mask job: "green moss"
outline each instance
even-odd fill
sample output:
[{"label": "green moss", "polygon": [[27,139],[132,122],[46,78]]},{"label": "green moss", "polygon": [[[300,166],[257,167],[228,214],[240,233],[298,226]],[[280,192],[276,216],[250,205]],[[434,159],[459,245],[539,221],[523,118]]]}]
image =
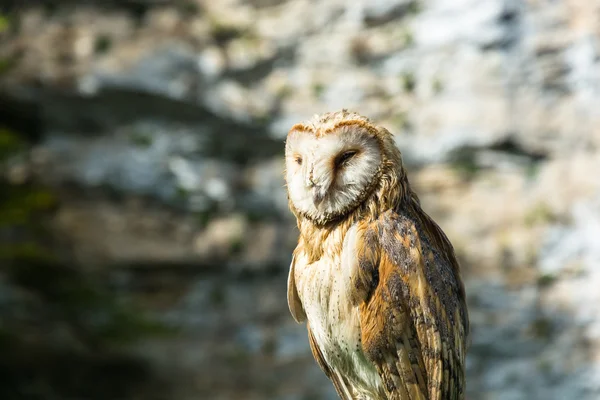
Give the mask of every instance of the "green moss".
[{"label": "green moss", "polygon": [[182,187],[179,186],[176,188],[175,197],[177,200],[186,201],[189,199],[190,195],[189,191],[186,189]]},{"label": "green moss", "polygon": [[[9,57],[0,58],[0,76],[10,71],[16,64],[16,57],[7,56]],[[12,25],[11,22],[7,16],[0,13],[0,35],[10,30]]]},{"label": "green moss", "polygon": [[248,222],[253,223],[264,221],[269,219],[269,217],[268,210],[265,209],[251,208],[246,211],[245,216]]},{"label": "green moss", "polygon": [[277,93],[279,97],[283,99],[286,98],[290,97],[294,92],[294,91],[293,87],[287,84],[286,85],[282,85],[282,86]]},{"label": "green moss", "polygon": [[391,117],[391,120],[393,124],[403,130],[407,130],[411,127],[408,115],[406,112],[400,112]]},{"label": "green moss", "polygon": [[81,308],[86,309],[97,305],[99,298],[96,292],[77,270],[62,264],[55,255],[50,252],[44,252],[39,249],[35,249],[32,258],[31,254],[25,254],[25,257],[14,259],[8,271],[12,282],[37,294],[48,302],[72,311]]},{"label": "green moss", "polygon": [[550,286],[555,282],[557,278],[554,275],[550,274],[544,274],[539,276],[537,281],[538,287],[543,288]]},{"label": "green moss", "polygon": [[201,210],[203,211],[199,211],[194,214],[195,219],[196,219],[201,227],[206,227],[210,221],[214,218],[214,211],[210,210]]},{"label": "green moss", "polygon": [[259,124],[260,125],[267,125],[270,120],[271,120],[272,116],[273,115],[270,115],[268,110],[264,110],[257,113],[254,118],[255,123]]},{"label": "green moss", "polygon": [[50,191],[46,189],[31,189],[22,195],[21,200],[23,202],[23,206],[31,210],[36,211],[43,211],[51,209],[56,206],[57,202],[56,196]]},{"label": "green moss", "polygon": [[96,37],[94,44],[94,52],[97,54],[104,54],[108,52],[112,46],[113,42],[111,37],[107,35],[100,35]]},{"label": "green moss", "polygon": [[[0,182],[0,228],[7,228],[16,227],[25,228],[32,234],[37,232],[43,228],[41,214],[50,211],[58,204],[58,200],[53,193],[46,189],[29,185],[15,186]],[[21,251],[15,248],[13,252]]]},{"label": "green moss", "polygon": [[146,148],[150,147],[153,143],[153,139],[151,135],[149,133],[136,130],[130,133],[129,139],[131,143],[140,148]]},{"label": "green moss", "polygon": [[[16,133],[5,128],[0,127],[0,161],[1,161],[14,154],[21,151],[25,148],[25,143]],[[0,72],[1,74],[2,64],[1,66],[2,61],[0,59]]]},{"label": "green moss", "polygon": [[16,65],[17,63],[15,58],[7,57],[5,58],[0,58],[0,76],[11,71]]},{"label": "green moss", "polygon": [[[67,264],[53,246],[56,239],[45,223],[45,217],[58,205],[58,199],[51,190],[37,184],[15,185],[0,181],[0,229],[8,234],[9,241],[0,242],[0,261],[1,271],[13,287],[17,287],[31,294],[33,299],[37,299],[41,310],[47,309],[48,317],[70,328],[74,336],[87,346],[111,346],[158,334],[169,333],[164,325],[145,316],[141,311],[114,294],[98,275],[87,272],[82,266]],[[5,135],[3,143],[13,145],[14,141],[5,139],[12,137]]]},{"label": "green moss", "polygon": [[404,91],[408,93],[413,93],[416,86],[416,81],[413,73],[407,72],[400,76],[402,86]]},{"label": "green moss", "polygon": [[13,226],[18,226],[23,225],[28,223],[30,219],[30,214],[27,210],[21,209],[10,209],[4,208],[0,213],[0,227]]},{"label": "green moss", "polygon": [[23,243],[0,244],[0,260],[9,261],[19,263],[25,263],[29,264],[34,263],[36,264],[41,263],[51,263],[55,261],[55,257],[52,252],[35,242],[25,242]]},{"label": "green moss", "polygon": [[244,242],[241,238],[237,238],[231,242],[230,245],[230,251],[232,255],[237,255],[241,253],[244,250],[245,246]]},{"label": "green moss", "polygon": [[198,14],[201,10],[201,9],[198,3],[194,1],[185,1],[181,3],[180,8],[181,11],[184,16],[192,16]]},{"label": "green moss", "polygon": [[407,12],[410,14],[415,15],[421,12],[423,7],[423,6],[421,2],[422,1],[417,0],[413,1],[409,4]]},{"label": "green moss", "polygon": [[547,374],[549,374],[552,370],[552,364],[549,360],[545,359],[539,359],[537,362],[537,369],[541,372]]},{"label": "green moss", "polygon": [[274,337],[270,337],[265,340],[265,341],[262,347],[263,354],[264,353],[268,355],[274,355],[277,349],[277,342],[275,338]]},{"label": "green moss", "polygon": [[536,337],[543,339],[547,339],[551,337],[553,332],[554,328],[552,321],[547,318],[543,317],[539,317],[532,322],[530,326],[531,333]]},{"label": "green moss", "polygon": [[527,165],[527,166],[525,170],[525,175],[528,180],[534,180],[538,176],[540,169],[540,163],[536,162],[532,162]]},{"label": "green moss", "polygon": [[27,186],[14,186],[0,183],[0,207],[0,226],[15,225],[20,225],[31,222],[39,223],[37,213],[47,211],[53,209],[57,204],[57,199],[53,193],[46,189]]},{"label": "green moss", "polygon": [[85,274],[77,268],[63,264],[55,257],[49,256],[44,259],[33,260],[29,257],[12,263],[8,273],[12,282],[43,299],[43,303],[56,310],[56,315],[64,321],[85,344],[93,343],[97,346],[112,346],[128,343],[151,336],[170,334],[173,330],[164,324],[145,315],[140,309],[116,296],[111,291],[99,284],[96,277]]},{"label": "green moss", "polygon": [[95,333],[104,341],[113,345],[119,345],[132,343],[142,338],[153,337],[164,337],[176,333],[175,329],[159,321],[148,316],[141,310],[130,304],[114,303],[106,310],[107,316],[102,323],[95,327]]},{"label": "green moss", "polygon": [[408,47],[413,45],[414,43],[414,36],[412,32],[409,28],[407,28],[403,31],[401,39],[402,43],[404,43],[404,46]]},{"label": "green moss", "polygon": [[441,93],[444,89],[444,86],[442,80],[438,77],[433,78],[432,87],[434,93],[437,94]]},{"label": "green moss", "polygon": [[240,346],[237,346],[228,350],[224,355],[225,360],[231,365],[243,365],[248,363],[251,357],[247,350]]},{"label": "green moss", "polygon": [[225,21],[213,18],[209,18],[210,30],[211,35],[217,44],[223,45],[232,40],[243,36],[248,34],[247,30],[233,25]]},{"label": "green moss", "polygon": [[[0,242],[0,271],[12,286],[31,295],[31,301],[37,301],[36,306],[48,321],[66,326],[83,345],[90,347],[114,346],[150,336],[169,333],[169,329],[165,325],[146,316],[138,309],[115,294],[98,274],[87,272],[86,268],[66,262],[55,246],[57,238],[46,224],[47,217],[55,210],[59,203],[56,194],[50,189],[35,183],[16,185],[0,180],[0,229],[7,240]],[[0,128],[0,154],[7,157],[27,147],[15,132]],[[0,342],[5,341],[4,334],[0,333]]]},{"label": "green moss", "polygon": [[225,304],[226,298],[224,289],[219,285],[215,285],[210,292],[210,301],[213,306],[222,306]]},{"label": "green moss", "polygon": [[0,326],[0,351],[5,349],[5,346],[14,342],[16,338],[14,332],[13,332],[5,327],[4,326]]},{"label": "green moss", "polygon": [[537,204],[526,213],[524,220],[526,226],[532,226],[540,224],[545,224],[555,222],[557,219],[556,215],[555,215],[547,204],[543,202]]},{"label": "green moss", "polygon": [[314,83],[312,87],[313,95],[318,98],[322,95],[325,89],[325,85],[321,83]]},{"label": "green moss", "polygon": [[476,161],[476,153],[471,149],[466,148],[456,151],[452,156],[450,162],[451,167],[455,170],[465,179],[470,180],[475,178],[480,171],[480,167],[478,165]]},{"label": "green moss", "polygon": [[0,14],[0,34],[6,32],[4,31],[8,31],[10,27],[10,22],[8,18],[4,15]]}]

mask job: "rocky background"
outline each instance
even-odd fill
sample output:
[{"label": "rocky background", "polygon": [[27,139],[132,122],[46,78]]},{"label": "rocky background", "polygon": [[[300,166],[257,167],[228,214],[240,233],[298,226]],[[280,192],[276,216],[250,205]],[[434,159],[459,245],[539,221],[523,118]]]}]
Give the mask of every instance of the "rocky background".
[{"label": "rocky background", "polygon": [[287,208],[282,172],[283,138],[292,124],[318,113],[344,107],[359,111],[394,132],[425,209],[439,222],[454,244],[462,265],[472,324],[472,341],[468,358],[468,399],[600,399],[600,1],[594,0],[327,0],[184,0],[56,1],[3,1],[0,20],[0,399],[157,399],[336,399],[334,390],[311,358],[304,330],[289,315],[285,298],[287,270],[297,231]]}]

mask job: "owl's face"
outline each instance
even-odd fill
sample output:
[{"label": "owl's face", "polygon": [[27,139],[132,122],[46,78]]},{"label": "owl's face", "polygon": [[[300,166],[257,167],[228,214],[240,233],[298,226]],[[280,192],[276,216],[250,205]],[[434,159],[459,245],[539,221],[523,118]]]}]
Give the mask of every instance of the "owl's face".
[{"label": "owl's face", "polygon": [[347,214],[365,200],[378,178],[382,163],[382,150],[376,135],[359,124],[338,126],[331,128],[299,129],[291,128],[286,143],[286,182],[290,201],[298,212],[314,221],[327,221]]}]

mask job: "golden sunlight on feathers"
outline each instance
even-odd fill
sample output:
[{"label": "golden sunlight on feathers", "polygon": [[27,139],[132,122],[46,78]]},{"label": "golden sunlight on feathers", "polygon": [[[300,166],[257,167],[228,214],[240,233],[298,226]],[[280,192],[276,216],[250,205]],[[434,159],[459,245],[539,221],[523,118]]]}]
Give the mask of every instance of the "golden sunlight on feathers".
[{"label": "golden sunlight on feathers", "polygon": [[421,209],[417,195],[411,190],[399,152],[389,131],[374,125],[365,117],[344,110],[317,116],[308,122],[296,125],[290,130],[286,144],[286,179],[290,209],[297,219],[300,235],[293,255],[288,282],[288,305],[297,322],[306,321],[310,346],[317,363],[330,379],[341,399],[463,399],[465,391],[465,357],[469,325],[463,285],[453,247],[439,226]]}]

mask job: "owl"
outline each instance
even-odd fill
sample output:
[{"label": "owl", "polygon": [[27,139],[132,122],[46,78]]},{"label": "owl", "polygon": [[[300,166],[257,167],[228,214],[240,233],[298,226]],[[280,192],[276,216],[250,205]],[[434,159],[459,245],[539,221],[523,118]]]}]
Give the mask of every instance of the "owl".
[{"label": "owl", "polygon": [[292,255],[287,287],[288,305],[293,318],[299,323],[306,321],[310,348],[318,364],[333,384],[341,399],[421,399],[438,400],[465,399],[465,359],[469,325],[464,289],[453,247],[441,228],[422,210],[418,197],[410,186],[400,153],[389,131],[370,122],[368,118],[346,110],[316,116],[308,122],[296,124],[288,133],[285,146],[286,180],[289,208],[296,218],[299,231],[298,243]]}]

